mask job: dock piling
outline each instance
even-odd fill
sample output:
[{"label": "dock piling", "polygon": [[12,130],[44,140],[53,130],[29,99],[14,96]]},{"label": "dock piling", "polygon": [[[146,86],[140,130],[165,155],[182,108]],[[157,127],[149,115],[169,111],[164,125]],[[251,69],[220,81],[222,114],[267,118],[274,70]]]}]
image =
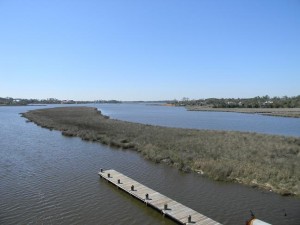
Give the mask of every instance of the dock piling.
[{"label": "dock piling", "polygon": [[164,210],[167,210],[168,209],[168,205],[166,204],[164,204]]},{"label": "dock piling", "polygon": [[189,215],[188,218],[188,223],[191,223],[192,222],[191,217],[191,215]]}]

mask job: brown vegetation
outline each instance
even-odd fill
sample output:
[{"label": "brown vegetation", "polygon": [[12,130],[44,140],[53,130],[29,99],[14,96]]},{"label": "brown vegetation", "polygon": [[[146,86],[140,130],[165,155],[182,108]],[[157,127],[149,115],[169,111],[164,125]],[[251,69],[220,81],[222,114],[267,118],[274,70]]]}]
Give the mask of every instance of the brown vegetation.
[{"label": "brown vegetation", "polygon": [[258,114],[272,116],[289,117],[300,118],[300,108],[217,108],[198,106],[186,106],[187,110],[192,111],[207,111],[226,112],[232,112],[243,113]]},{"label": "brown vegetation", "polygon": [[83,107],[67,107],[65,108],[59,108],[36,110],[24,113],[23,116],[39,125],[50,129],[61,130],[63,135],[68,136],[78,136],[85,140],[94,141],[109,145],[126,149],[130,148],[142,153],[146,158],[158,162],[163,162],[176,167],[184,171],[194,171],[203,174],[216,180],[229,181],[235,181],[249,185],[269,189],[284,195],[300,195],[300,139],[298,138],[250,133],[200,130],[160,127],[127,122],[111,119],[102,115],[95,108]]}]

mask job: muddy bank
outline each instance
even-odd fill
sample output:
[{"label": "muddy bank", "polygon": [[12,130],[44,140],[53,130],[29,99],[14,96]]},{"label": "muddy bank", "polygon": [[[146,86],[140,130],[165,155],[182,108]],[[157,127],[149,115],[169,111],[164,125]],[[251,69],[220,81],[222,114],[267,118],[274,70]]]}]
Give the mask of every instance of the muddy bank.
[{"label": "muddy bank", "polygon": [[145,158],[158,162],[162,162],[178,168],[186,172],[193,171],[216,180],[239,182],[250,186],[264,188],[274,191],[283,195],[300,195],[299,185],[300,177],[300,139],[298,138],[241,132],[233,132],[217,131],[171,128],[133,123],[110,119],[108,117],[101,115],[97,109],[88,107],[68,107],[64,108],[59,108],[35,110],[23,114],[27,119],[43,127],[62,131],[62,134],[66,136],[76,136],[89,141],[93,141],[124,149],[133,149],[143,154]]}]

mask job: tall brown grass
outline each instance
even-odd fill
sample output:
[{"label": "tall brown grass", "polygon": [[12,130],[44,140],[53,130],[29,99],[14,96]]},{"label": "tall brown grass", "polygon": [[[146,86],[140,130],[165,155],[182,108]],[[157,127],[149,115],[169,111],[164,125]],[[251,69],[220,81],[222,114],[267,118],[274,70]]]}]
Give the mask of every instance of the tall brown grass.
[{"label": "tall brown grass", "polygon": [[23,116],[41,126],[61,131],[64,136],[77,136],[85,140],[98,142],[120,148],[133,149],[143,154],[145,158],[158,162],[162,162],[177,167],[181,170],[186,171],[194,171],[205,175],[216,180],[227,181],[234,181],[253,186],[265,188],[272,190],[283,195],[300,195],[300,138],[239,132],[200,130],[160,127],[127,122],[111,119],[102,115],[95,108],[83,107],[68,107],[64,108],[59,108],[36,110],[24,113]]}]

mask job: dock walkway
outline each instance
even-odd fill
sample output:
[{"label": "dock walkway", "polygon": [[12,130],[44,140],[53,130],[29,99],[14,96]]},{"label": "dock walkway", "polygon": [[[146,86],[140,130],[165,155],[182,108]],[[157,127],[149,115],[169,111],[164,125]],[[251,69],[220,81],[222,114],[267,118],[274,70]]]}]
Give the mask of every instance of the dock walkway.
[{"label": "dock walkway", "polygon": [[102,170],[98,173],[100,177],[105,179],[119,188],[148,205],[159,211],[164,215],[181,224],[207,225],[221,225],[221,224],[201,214],[196,211],[185,206],[159,193],[120,173],[114,170],[104,170],[100,169]]}]

